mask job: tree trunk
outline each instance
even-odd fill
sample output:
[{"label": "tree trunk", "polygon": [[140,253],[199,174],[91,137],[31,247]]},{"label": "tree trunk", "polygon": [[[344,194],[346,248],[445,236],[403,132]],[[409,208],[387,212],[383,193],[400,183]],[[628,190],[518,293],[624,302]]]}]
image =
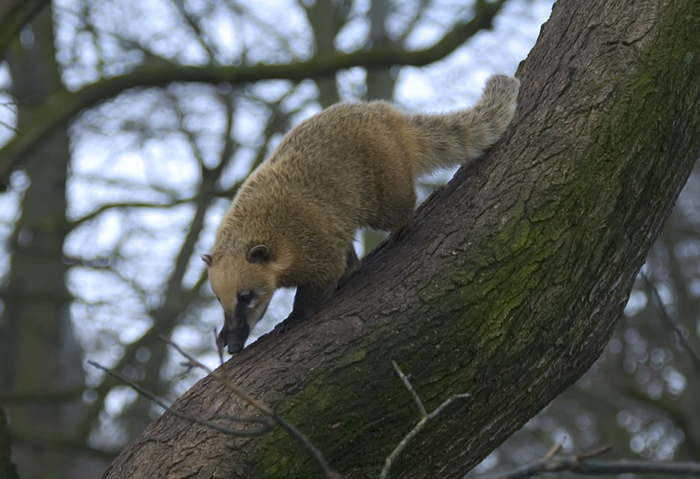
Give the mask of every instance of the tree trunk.
[{"label": "tree trunk", "polygon": [[[633,281],[700,152],[700,57],[697,34],[700,24],[700,4],[695,0],[660,0],[655,2],[560,0],[520,73],[522,92],[516,118],[506,137],[478,165],[460,170],[451,183],[427,200],[410,226],[384,243],[364,262],[361,270],[315,318],[283,335],[270,334],[232,358],[220,369],[246,392],[270,405],[321,449],[333,468],[350,477],[374,477],[379,473],[385,458],[419,419],[417,407],[390,365],[393,359],[408,376],[429,412],[455,393],[471,393],[470,399],[456,401],[414,439],[393,467],[391,477],[459,478],[581,375],[599,355],[624,307]],[[316,466],[298,443],[280,429],[259,438],[236,439],[165,414],[115,460],[105,477],[153,477],[172,475],[195,477],[321,477]],[[208,419],[224,414],[249,417],[254,412],[209,376],[198,383],[173,405],[178,411]]]},{"label": "tree trunk", "polygon": [[[29,154],[24,157],[25,172],[30,183],[23,195],[21,217],[17,222],[13,236],[11,263],[8,283],[0,292],[3,303],[0,320],[0,391],[5,396],[35,397],[36,404],[7,404],[6,409],[15,443],[13,454],[20,473],[27,477],[67,477],[75,456],[55,448],[36,446],[43,443],[73,437],[76,420],[82,408],[81,391],[84,381],[81,348],[74,336],[69,307],[72,300],[64,281],[69,266],[62,260],[64,239],[68,231],[66,219],[66,180],[70,155],[66,126],[58,128]],[[27,29],[28,37],[22,42],[16,41],[9,52],[8,62],[13,82],[12,92],[17,101],[19,129],[37,119],[36,109],[51,93],[63,90],[55,55],[51,9],[45,8],[35,15]],[[68,399],[45,400],[52,394],[63,396],[70,390],[78,391]]]},{"label": "tree trunk", "polygon": [[0,405],[0,479],[17,479],[17,474],[16,469],[11,457],[11,440],[9,432],[7,428],[7,419],[4,411]]}]

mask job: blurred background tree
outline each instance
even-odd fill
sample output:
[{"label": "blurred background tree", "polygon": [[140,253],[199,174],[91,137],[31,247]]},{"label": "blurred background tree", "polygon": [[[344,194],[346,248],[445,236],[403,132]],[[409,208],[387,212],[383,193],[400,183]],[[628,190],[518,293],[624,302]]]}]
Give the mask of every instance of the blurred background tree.
[{"label": "blurred background tree", "polygon": [[[0,198],[0,276],[0,404],[8,415],[14,460],[22,477],[88,477],[100,475],[115,454],[161,412],[149,402],[85,365],[88,358],[125,373],[171,401],[184,392],[198,377],[179,378],[180,368],[156,337],[166,335],[213,366],[217,364],[212,330],[221,326],[221,313],[206,284],[206,273],[198,255],[211,247],[218,222],[241,181],[267,156],[290,126],[338,101],[387,97],[406,110],[446,110],[472,105],[490,72],[512,73],[528,51],[551,6],[551,0],[460,1],[228,0],[126,2],[119,0],[9,0],[0,5],[0,137],[0,175],[5,183]],[[699,370],[660,318],[646,285],[640,282],[605,354],[589,373],[472,472],[475,477],[535,460],[558,441],[570,452],[612,442],[618,454],[659,459],[700,460]],[[644,269],[694,351],[698,351],[700,289],[700,173],[695,171]],[[293,291],[278,294],[254,339],[287,315]],[[231,73],[259,65],[299,67],[256,76],[254,81],[227,81]],[[369,251],[383,236],[368,230],[357,243],[358,251]],[[423,197],[448,177],[427,179],[420,189]],[[403,61],[406,52],[432,52],[425,56]],[[32,147],[16,153],[20,139]]]}]

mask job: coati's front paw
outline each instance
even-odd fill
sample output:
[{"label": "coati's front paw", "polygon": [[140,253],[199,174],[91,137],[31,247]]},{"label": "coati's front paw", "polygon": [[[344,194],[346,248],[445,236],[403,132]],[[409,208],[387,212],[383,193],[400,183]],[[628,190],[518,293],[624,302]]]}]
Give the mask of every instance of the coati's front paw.
[{"label": "coati's front paw", "polygon": [[341,289],[344,285],[348,283],[350,279],[354,277],[357,274],[358,270],[355,270],[340,278],[335,284],[334,291]]},{"label": "coati's front paw", "polygon": [[305,321],[309,317],[302,314],[297,313],[296,311],[292,311],[288,317],[278,325],[275,329],[278,334],[282,334],[286,333],[291,329],[297,325]]}]

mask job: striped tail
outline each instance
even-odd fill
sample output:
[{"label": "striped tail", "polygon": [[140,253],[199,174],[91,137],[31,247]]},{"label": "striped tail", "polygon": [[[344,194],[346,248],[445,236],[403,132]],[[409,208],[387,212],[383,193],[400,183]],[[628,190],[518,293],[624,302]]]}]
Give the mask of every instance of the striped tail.
[{"label": "striped tail", "polygon": [[453,166],[476,159],[480,156],[502,136],[513,118],[520,82],[515,78],[504,75],[493,75],[487,81],[482,96],[473,108],[445,114],[413,114],[408,119],[409,131],[415,142],[416,154],[412,161],[416,175],[429,173],[439,168]]}]

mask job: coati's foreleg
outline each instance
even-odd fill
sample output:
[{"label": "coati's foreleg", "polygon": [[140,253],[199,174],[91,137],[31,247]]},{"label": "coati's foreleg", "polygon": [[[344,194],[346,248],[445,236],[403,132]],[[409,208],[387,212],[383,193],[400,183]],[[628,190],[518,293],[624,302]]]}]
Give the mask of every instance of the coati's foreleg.
[{"label": "coati's foreleg", "polygon": [[293,309],[289,316],[285,319],[281,326],[280,332],[284,333],[294,326],[306,320],[315,314],[331,296],[336,289],[343,285],[346,280],[359,268],[360,262],[352,244],[351,244],[346,253],[346,264],[345,269],[341,277],[337,282],[324,285],[301,285],[297,287]]},{"label": "coati's foreleg", "polygon": [[293,309],[289,316],[283,322],[281,326],[280,332],[283,333],[314,315],[330,297],[335,289],[335,283],[330,283],[326,285],[301,285],[297,287]]},{"label": "coati's foreleg", "polygon": [[344,285],[347,280],[358,270],[360,265],[360,261],[358,258],[353,245],[351,244],[347,251],[346,256],[346,266],[344,271],[341,277],[337,283],[336,288],[339,288]]}]

